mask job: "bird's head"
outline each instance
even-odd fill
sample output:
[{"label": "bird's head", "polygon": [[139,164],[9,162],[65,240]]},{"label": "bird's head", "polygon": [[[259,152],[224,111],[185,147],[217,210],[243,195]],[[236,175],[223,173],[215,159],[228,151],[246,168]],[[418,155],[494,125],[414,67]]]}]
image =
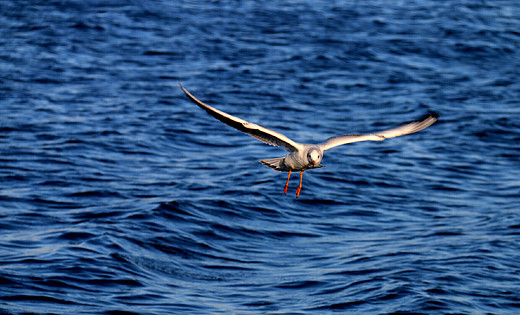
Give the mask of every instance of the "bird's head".
[{"label": "bird's head", "polygon": [[317,148],[313,148],[308,151],[307,156],[308,161],[313,167],[317,167],[319,166],[323,156],[320,150],[316,149]]}]

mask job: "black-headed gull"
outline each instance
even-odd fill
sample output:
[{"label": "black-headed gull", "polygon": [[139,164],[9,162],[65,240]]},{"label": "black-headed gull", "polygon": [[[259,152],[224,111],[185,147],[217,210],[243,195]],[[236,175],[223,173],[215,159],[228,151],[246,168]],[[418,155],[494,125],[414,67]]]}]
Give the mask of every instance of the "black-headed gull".
[{"label": "black-headed gull", "polygon": [[247,134],[265,143],[275,146],[284,147],[289,153],[285,157],[259,160],[261,163],[277,171],[288,172],[287,181],[284,188],[284,194],[286,194],[290,177],[292,171],[300,171],[300,182],[295,194],[298,198],[302,187],[302,177],[305,170],[323,167],[320,163],[323,157],[323,152],[337,146],[355,142],[366,141],[381,141],[387,139],[414,133],[422,130],[430,126],[436,122],[439,115],[435,112],[431,112],[417,120],[405,123],[398,127],[380,132],[365,134],[349,134],[328,138],[325,142],[318,144],[306,144],[295,142],[284,135],[280,133],[262,126],[244,120],[226,113],[210,106],[197,99],[190,93],[179,83],[180,87],[184,92],[192,101],[211,115],[222,122]]}]

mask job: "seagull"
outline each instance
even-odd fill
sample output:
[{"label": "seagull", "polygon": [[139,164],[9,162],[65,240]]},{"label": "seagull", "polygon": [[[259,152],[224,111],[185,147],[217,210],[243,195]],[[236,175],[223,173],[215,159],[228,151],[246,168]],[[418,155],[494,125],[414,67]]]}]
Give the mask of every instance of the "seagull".
[{"label": "seagull", "polygon": [[260,160],[261,163],[275,170],[288,173],[287,181],[284,187],[284,194],[286,194],[292,171],[300,171],[300,180],[299,185],[296,191],[296,198],[299,197],[302,185],[303,172],[307,170],[324,167],[321,162],[325,151],[338,146],[351,143],[365,141],[381,141],[387,139],[415,133],[424,129],[432,125],[437,121],[439,114],[435,112],[430,112],[417,120],[405,123],[395,128],[373,133],[361,134],[349,134],[332,137],[319,144],[307,144],[295,142],[286,136],[278,132],[257,124],[252,123],[219,110],[199,100],[178,83],[182,90],[188,97],[193,102],[212,116],[220,121],[249,135],[267,144],[284,148],[291,153],[283,157],[279,158],[266,159]]}]

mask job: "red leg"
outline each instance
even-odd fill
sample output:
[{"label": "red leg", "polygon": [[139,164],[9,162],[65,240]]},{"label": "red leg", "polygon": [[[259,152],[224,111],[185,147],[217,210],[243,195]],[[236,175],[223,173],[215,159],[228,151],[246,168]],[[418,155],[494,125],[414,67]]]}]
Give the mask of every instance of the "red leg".
[{"label": "red leg", "polygon": [[305,171],[301,171],[300,174],[300,182],[296,192],[296,196],[298,199],[302,186],[302,182],[303,172]]},{"label": "red leg", "polygon": [[291,174],[291,170],[289,170],[288,174],[287,181],[284,188],[284,194],[286,194],[288,187],[289,181]]}]

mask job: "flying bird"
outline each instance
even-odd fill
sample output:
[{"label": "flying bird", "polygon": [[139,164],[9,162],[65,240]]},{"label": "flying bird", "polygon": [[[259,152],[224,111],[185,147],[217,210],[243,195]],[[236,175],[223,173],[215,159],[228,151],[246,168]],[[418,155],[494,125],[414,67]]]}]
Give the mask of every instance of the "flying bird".
[{"label": "flying bird", "polygon": [[420,131],[430,126],[436,122],[439,115],[435,112],[431,112],[417,120],[405,123],[395,128],[373,133],[363,134],[349,134],[337,136],[329,138],[324,142],[317,144],[306,144],[296,142],[278,132],[257,124],[252,123],[226,113],[204,103],[196,98],[179,83],[179,85],[183,91],[192,101],[209,114],[222,122],[247,134],[267,144],[284,148],[291,153],[283,157],[279,158],[266,159],[260,160],[261,163],[275,170],[288,173],[287,181],[284,187],[284,193],[286,195],[290,178],[292,171],[300,171],[300,180],[299,185],[296,191],[296,196],[298,199],[302,186],[303,171],[323,167],[321,162],[325,151],[340,145],[363,141],[378,141],[410,134]]}]

